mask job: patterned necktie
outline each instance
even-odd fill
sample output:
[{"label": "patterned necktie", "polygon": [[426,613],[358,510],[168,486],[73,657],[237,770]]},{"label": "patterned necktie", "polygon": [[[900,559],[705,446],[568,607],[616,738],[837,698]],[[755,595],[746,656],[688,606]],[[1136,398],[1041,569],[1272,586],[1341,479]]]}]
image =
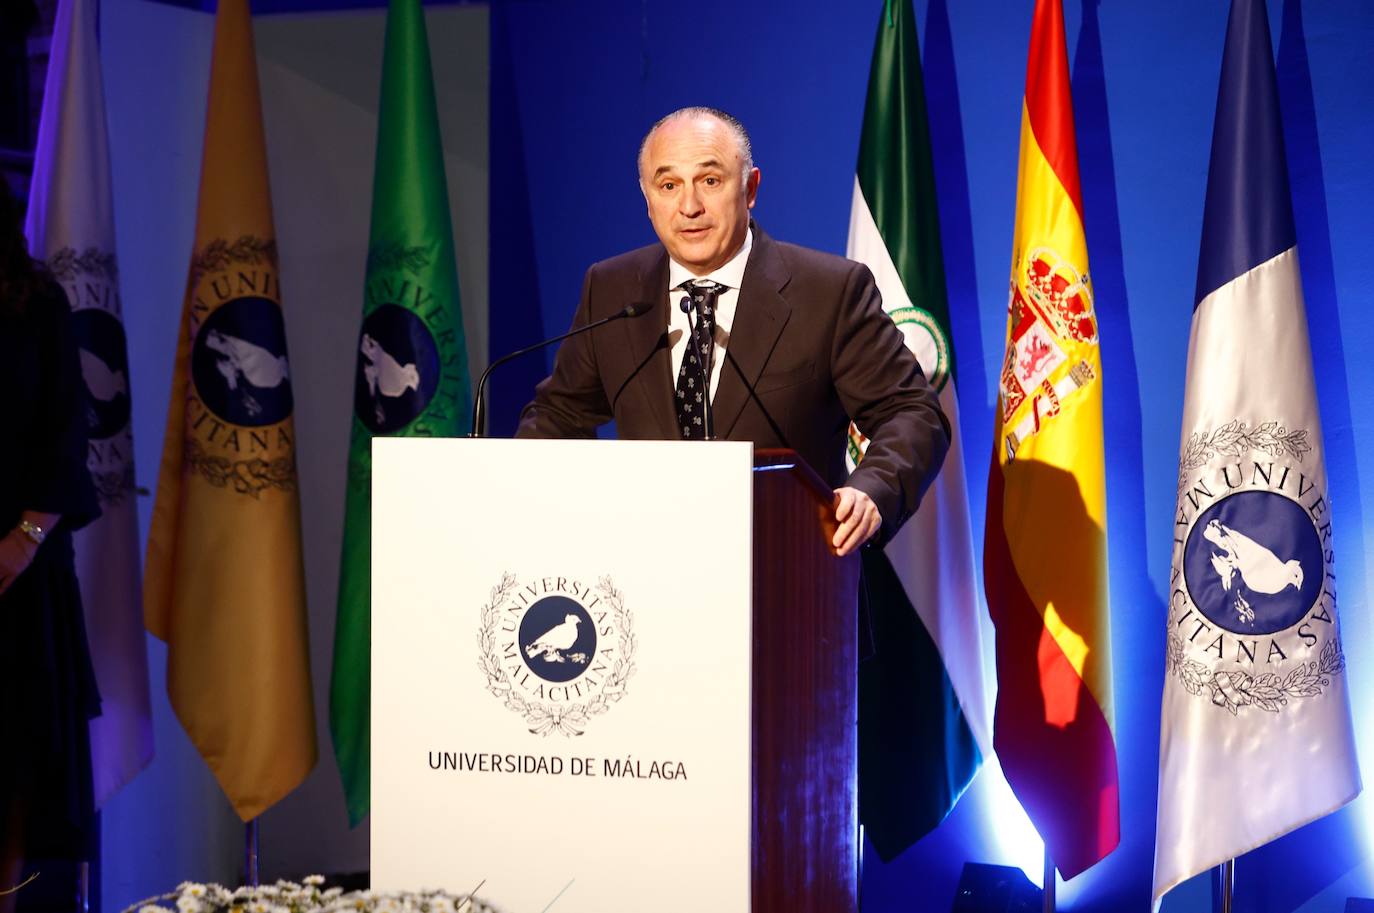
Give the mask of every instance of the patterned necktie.
[{"label": "patterned necktie", "polygon": [[[679,429],[684,440],[704,440],[706,436],[705,418],[709,395],[709,374],[707,370],[713,352],[715,319],[714,311],[717,299],[727,286],[708,280],[688,280],[677,286],[692,297],[697,315],[691,338],[687,342],[676,386],[676,405]],[[706,364],[701,364],[698,353],[706,359]]]}]

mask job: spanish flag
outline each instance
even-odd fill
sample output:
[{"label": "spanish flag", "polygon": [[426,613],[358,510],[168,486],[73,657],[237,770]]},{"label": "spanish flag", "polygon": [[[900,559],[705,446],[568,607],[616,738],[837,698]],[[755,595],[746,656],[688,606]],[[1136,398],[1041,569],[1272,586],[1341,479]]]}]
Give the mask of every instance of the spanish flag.
[{"label": "spanish flag", "polygon": [[1022,117],[1017,202],[1005,356],[1000,377],[988,490],[984,569],[987,600],[996,631],[997,696],[994,720],[994,746],[1006,778],[1043,839],[1062,877],[1071,878],[1104,857],[1119,843],[1118,776],[1113,729],[1108,604],[1101,370],[1097,322],[1088,268],[1061,0],[1036,0]]},{"label": "spanish flag", "polygon": [[220,0],[216,19],[195,239],[180,325],[166,435],[145,567],[145,620],[149,630],[168,644],[168,691],[177,716],[242,819],[250,821],[302,782],[316,761],[317,751],[308,654],[291,380],[288,363],[251,19],[247,0]]}]

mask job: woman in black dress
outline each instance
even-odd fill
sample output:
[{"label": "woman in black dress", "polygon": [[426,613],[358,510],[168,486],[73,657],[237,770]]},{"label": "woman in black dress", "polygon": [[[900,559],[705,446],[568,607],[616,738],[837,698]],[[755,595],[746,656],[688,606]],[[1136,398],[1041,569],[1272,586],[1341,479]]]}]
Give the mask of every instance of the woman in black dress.
[{"label": "woman in black dress", "polygon": [[[61,287],[28,256],[20,225],[20,208],[5,182],[0,178],[0,532],[0,761],[0,892],[15,886],[25,857],[84,859],[93,810],[88,723],[100,710],[73,561],[71,534],[99,514],[86,463],[85,397],[69,307]],[[0,913],[12,911],[16,893],[0,894]]]}]

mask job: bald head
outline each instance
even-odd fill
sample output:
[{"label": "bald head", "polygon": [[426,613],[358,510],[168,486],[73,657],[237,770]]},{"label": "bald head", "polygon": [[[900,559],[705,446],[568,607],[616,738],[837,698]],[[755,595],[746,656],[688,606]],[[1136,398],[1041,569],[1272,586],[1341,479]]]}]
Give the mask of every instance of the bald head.
[{"label": "bald head", "polygon": [[741,173],[744,180],[754,168],[750,138],[742,123],[732,115],[722,110],[707,106],[691,106],[678,109],[662,117],[651,126],[641,142],[637,162],[640,179],[642,184],[646,177],[644,168],[647,151],[653,138],[663,128],[689,121],[702,120],[718,122],[732,139],[741,164]]}]

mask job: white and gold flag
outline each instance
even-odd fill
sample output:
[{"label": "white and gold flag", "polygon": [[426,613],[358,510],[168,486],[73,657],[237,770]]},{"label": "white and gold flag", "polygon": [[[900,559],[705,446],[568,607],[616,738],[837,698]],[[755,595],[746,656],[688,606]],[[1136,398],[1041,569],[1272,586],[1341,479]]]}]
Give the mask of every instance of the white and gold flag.
[{"label": "white and gold flag", "polygon": [[70,303],[86,393],[89,445],[88,466],[97,490],[102,516],[74,535],[74,547],[93,664],[102,701],[102,714],[90,723],[95,800],[99,806],[152,761],[153,745],[146,644],[142,615],[128,359],[118,280],[107,128],[96,26],[97,0],[62,0],[58,7],[44,97],[26,225],[30,254],[43,262],[63,286]]}]

